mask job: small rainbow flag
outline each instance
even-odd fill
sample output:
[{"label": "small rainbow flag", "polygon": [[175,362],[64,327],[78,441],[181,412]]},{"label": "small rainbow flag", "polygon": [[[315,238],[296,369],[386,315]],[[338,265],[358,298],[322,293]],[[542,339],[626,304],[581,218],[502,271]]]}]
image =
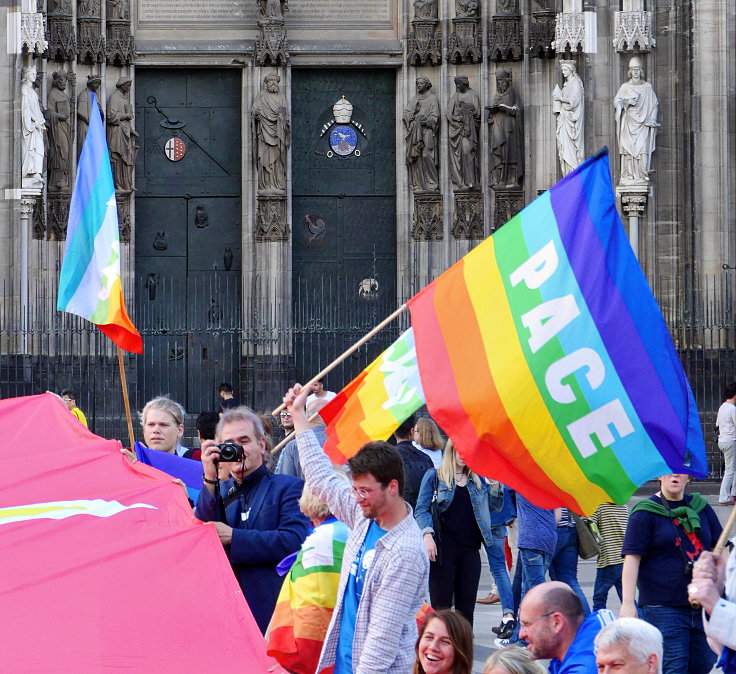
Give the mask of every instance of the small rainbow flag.
[{"label": "small rainbow flag", "polygon": [[409,301],[421,379],[429,412],[450,437],[472,470],[512,486],[541,507],[567,506],[579,514],[591,514],[601,502],[625,503],[640,484],[657,476],[680,471],[704,478],[708,471],[697,406],[663,318],[628,241],[616,210],[606,149],[569,174]]},{"label": "small rainbow flag", "polygon": [[267,654],[275,658],[283,667],[296,674],[311,674],[315,672],[328,626],[335,606],[345,545],[349,534],[349,528],[331,515],[307,537],[281,589],[268,632]]},{"label": "small rainbow flag", "polygon": [[120,246],[116,200],[108,149],[101,116],[95,100],[95,94],[90,92],[91,98],[89,126],[78,165],[75,187],[71,198],[65,252],[60,277],[57,309],[78,315],[97,325],[103,333],[122,349],[141,354],[143,350],[142,338],[126,313],[120,277]]},{"label": "small rainbow flag", "polygon": [[351,382],[337,394],[333,400],[320,410],[320,415],[326,423],[327,440],[323,448],[333,463],[342,464],[359,450],[365,443],[375,440],[385,440],[406,419],[424,404],[424,396],[417,366],[413,331],[411,328],[403,334]]}]

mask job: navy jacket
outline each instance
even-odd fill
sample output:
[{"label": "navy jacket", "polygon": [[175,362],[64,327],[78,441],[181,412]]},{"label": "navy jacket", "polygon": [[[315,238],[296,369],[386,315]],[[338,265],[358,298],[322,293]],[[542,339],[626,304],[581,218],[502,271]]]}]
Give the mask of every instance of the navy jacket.
[{"label": "navy jacket", "polygon": [[404,500],[415,510],[416,504],[422,480],[426,472],[434,468],[432,461],[425,453],[415,447],[411,441],[407,440],[403,440],[396,443],[396,448],[399,452],[403,461],[405,477],[404,492]]},{"label": "navy jacket", "polygon": [[[265,632],[274,610],[283,579],[276,571],[276,565],[286,556],[299,550],[310,529],[310,522],[300,511],[298,503],[304,482],[292,476],[271,474],[264,465],[257,470],[245,478],[244,487],[226,509],[226,523],[233,528],[232,543],[226,550],[234,572],[250,609],[261,631]],[[203,485],[194,514],[203,521],[218,521],[216,499]],[[229,490],[237,484],[231,479],[220,484],[223,500],[227,500]]]}]

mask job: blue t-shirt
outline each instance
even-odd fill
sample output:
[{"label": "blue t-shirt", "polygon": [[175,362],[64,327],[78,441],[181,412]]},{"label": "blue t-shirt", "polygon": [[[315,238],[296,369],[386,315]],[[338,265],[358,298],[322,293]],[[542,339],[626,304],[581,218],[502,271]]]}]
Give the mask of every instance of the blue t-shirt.
[{"label": "blue t-shirt", "polygon": [[615,620],[614,614],[607,608],[590,613],[581,624],[573,641],[568,649],[562,662],[555,658],[550,661],[549,668],[549,674],[597,674],[598,670],[596,663],[594,640],[603,627]]},{"label": "blue t-shirt", "polygon": [[544,509],[532,504],[521,494],[517,492],[516,497],[516,506],[518,518],[518,547],[543,551],[553,556],[557,541],[557,526],[553,510]]},{"label": "blue t-shirt", "polygon": [[362,545],[356,558],[352,563],[347,583],[343,597],[343,603],[337,648],[334,674],[352,674],[352,649],[356,617],[363,590],[364,581],[375,555],[375,544],[386,532],[373,521],[369,525]]}]

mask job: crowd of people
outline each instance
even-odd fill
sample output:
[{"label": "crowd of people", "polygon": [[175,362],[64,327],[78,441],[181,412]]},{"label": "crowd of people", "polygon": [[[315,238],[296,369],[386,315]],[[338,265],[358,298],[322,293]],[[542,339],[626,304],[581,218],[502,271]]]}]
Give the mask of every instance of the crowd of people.
[{"label": "crowd of people", "polygon": [[[711,553],[723,531],[715,511],[699,493],[686,494],[689,476],[677,473],[659,477],[659,491],[628,509],[626,505],[602,504],[586,523],[566,508],[544,509],[496,481],[472,472],[450,440],[442,444],[440,430],[431,418],[408,419],[395,431],[394,442],[369,442],[342,466],[334,466],[322,449],[327,435],[319,411],[335,396],[322,385],[313,391],[296,385],[285,394],[277,425],[239,403],[229,386],[221,387],[222,408],[197,417],[198,449],[182,446],[185,413],[182,406],[164,395],[147,402],[141,413],[143,440],[148,448],[202,462],[203,477],[194,515],[214,525],[258,628],[266,637],[268,651],[288,672],[468,674],[473,670],[473,626],[476,604],[501,604],[502,620],[485,639],[496,648],[484,665],[483,674],[628,672],[634,674],[706,674],[716,665],[736,673],[736,556]],[[600,548],[591,608],[577,578],[581,525],[593,531]],[[495,588],[488,597],[477,598],[481,569],[481,550],[485,550]],[[723,451],[730,457],[728,422],[731,409],[718,416]],[[615,588],[622,603],[618,619],[606,608],[610,589]],[[289,441],[275,460],[271,453],[278,430]],[[66,389],[61,396],[73,415],[77,409],[75,392]],[[736,410],[736,383],[723,400]]]}]

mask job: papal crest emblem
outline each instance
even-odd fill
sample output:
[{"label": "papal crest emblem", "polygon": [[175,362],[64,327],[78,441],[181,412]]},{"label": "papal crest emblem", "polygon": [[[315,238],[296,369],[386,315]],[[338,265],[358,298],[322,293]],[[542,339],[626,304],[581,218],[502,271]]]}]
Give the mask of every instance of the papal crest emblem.
[{"label": "papal crest emblem", "polygon": [[325,155],[329,158],[336,157],[359,157],[365,154],[368,143],[368,137],[362,124],[352,118],[353,114],[353,105],[343,96],[333,105],[331,110],[326,111],[320,120],[322,124],[319,137],[319,141],[314,151],[318,154]]}]

